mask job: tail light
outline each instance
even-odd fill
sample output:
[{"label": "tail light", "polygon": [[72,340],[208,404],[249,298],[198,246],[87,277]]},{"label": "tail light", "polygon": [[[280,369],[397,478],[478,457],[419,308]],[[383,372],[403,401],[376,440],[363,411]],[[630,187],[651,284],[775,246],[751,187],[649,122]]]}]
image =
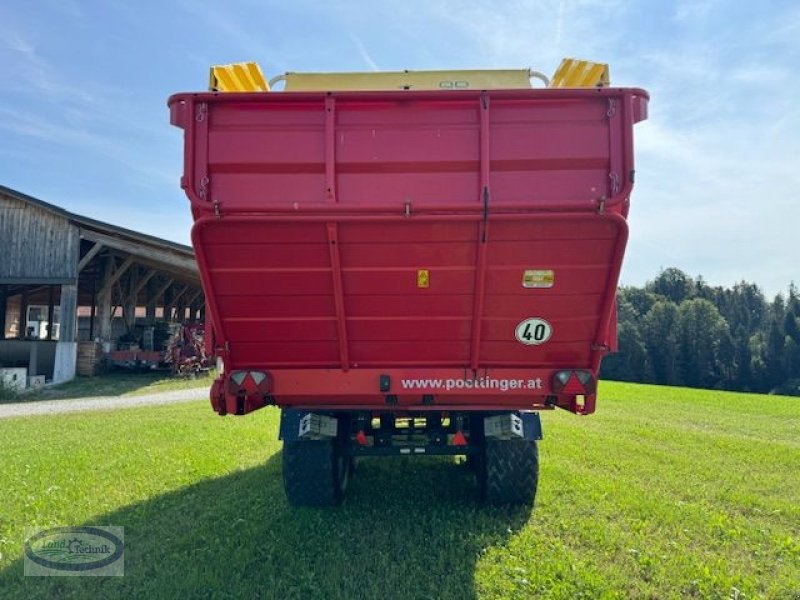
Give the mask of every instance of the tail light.
[{"label": "tail light", "polygon": [[247,396],[258,394],[267,394],[270,392],[271,382],[268,374],[261,371],[244,371],[240,370],[231,372],[227,385],[227,390],[229,394],[236,396],[243,392]]},{"label": "tail light", "polygon": [[554,394],[573,395],[593,395],[596,390],[596,382],[592,373],[586,370],[564,370],[556,372],[553,378],[553,382],[552,386]]},{"label": "tail light", "polygon": [[455,435],[454,435],[452,439],[451,444],[455,446],[464,446],[468,445],[467,439],[461,431],[457,431]]}]

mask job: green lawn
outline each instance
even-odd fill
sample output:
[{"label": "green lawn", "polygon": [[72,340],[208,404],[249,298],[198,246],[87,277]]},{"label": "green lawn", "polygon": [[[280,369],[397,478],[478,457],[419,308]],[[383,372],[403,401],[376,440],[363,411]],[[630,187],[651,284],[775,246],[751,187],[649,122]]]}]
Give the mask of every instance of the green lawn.
[{"label": "green lawn", "polygon": [[80,398],[102,396],[135,396],[202,387],[209,387],[216,376],[216,372],[191,378],[173,376],[170,372],[160,371],[133,372],[128,371],[113,371],[109,373],[93,377],[78,377],[67,383],[21,394],[0,394],[0,403],[48,400],[67,398]]},{"label": "green lawn", "polygon": [[[276,410],[268,409],[246,417],[218,417],[202,402],[152,408],[0,420],[3,468],[0,472],[0,588],[1,598],[192,598],[196,597],[355,598],[715,598],[800,598],[800,399],[603,383],[597,415],[581,418],[561,412],[545,414],[540,491],[535,511],[484,507],[474,502],[474,482],[466,468],[446,459],[375,459],[361,463],[342,509],[291,509],[283,498]],[[124,578],[23,578],[21,557],[24,525],[123,525],[126,545]]]}]

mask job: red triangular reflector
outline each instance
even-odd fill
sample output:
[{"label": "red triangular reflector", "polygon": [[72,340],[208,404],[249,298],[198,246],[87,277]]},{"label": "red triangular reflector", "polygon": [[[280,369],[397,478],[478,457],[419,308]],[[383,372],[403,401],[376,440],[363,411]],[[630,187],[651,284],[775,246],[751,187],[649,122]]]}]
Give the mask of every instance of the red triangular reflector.
[{"label": "red triangular reflector", "polygon": [[241,387],[246,391],[248,395],[255,393],[257,387],[254,380],[249,372],[247,372],[243,380]]},{"label": "red triangular reflector", "polygon": [[585,394],[585,390],[583,385],[580,382],[575,373],[572,373],[569,379],[565,385],[561,392],[562,394],[575,395],[581,395]]},{"label": "red triangular reflector", "polygon": [[461,431],[457,431],[452,440],[452,445],[463,446],[467,445],[467,441],[465,437]]}]

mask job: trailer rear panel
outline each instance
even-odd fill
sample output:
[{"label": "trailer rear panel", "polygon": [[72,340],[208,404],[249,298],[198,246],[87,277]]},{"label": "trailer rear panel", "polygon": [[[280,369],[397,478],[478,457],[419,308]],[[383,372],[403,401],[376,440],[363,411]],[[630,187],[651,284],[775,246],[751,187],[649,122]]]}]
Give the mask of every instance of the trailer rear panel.
[{"label": "trailer rear panel", "polygon": [[[225,374],[212,390],[212,401],[219,412],[248,412],[265,405],[375,409],[389,405],[417,410],[429,408],[531,408],[558,405],[583,414],[594,410],[594,386],[602,356],[615,346],[614,296],[627,238],[626,218],[633,180],[632,127],[646,116],[647,94],[639,89],[603,88],[487,91],[179,94],[170,99],[172,123],[185,129],[185,171],[182,184],[191,202],[195,223],[192,233],[214,333],[206,338],[225,362]],[[557,372],[590,373],[593,383],[577,389],[571,377],[559,387]]]}]

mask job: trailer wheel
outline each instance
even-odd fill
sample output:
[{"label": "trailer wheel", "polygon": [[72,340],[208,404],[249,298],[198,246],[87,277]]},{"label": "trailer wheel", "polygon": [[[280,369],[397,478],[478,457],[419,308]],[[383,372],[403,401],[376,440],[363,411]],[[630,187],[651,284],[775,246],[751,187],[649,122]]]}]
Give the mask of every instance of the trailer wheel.
[{"label": "trailer wheel", "polygon": [[283,477],[285,493],[290,504],[294,506],[335,506],[342,503],[350,471],[350,458],[342,452],[339,444],[332,440],[306,441],[284,442],[283,451]]},{"label": "trailer wheel", "polygon": [[490,504],[502,504],[533,505],[537,491],[539,470],[538,449],[536,441],[522,440],[486,440],[483,451],[479,456],[481,462],[478,474],[482,498]]}]

